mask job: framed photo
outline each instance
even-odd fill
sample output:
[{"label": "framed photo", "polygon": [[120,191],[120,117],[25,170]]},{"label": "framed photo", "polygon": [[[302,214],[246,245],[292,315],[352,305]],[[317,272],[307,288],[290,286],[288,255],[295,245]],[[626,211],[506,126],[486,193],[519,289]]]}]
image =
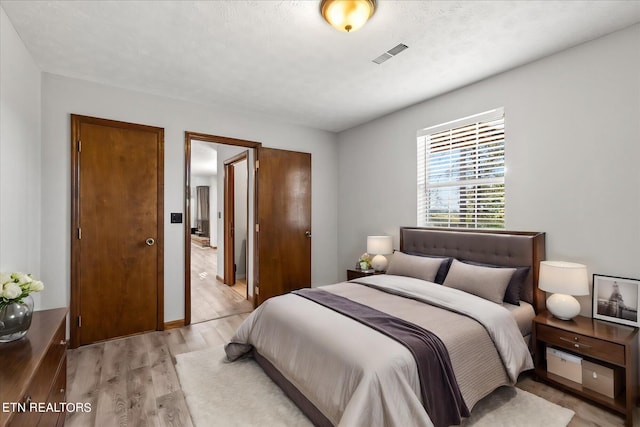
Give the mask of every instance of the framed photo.
[{"label": "framed photo", "polygon": [[593,274],[593,318],[622,324],[636,327],[640,326],[640,320],[638,317],[638,308],[640,304],[640,280]]}]

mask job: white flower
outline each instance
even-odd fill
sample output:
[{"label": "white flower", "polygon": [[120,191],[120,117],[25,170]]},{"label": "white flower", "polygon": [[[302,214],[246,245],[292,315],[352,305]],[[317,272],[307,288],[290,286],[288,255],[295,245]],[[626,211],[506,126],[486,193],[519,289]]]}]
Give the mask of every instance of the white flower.
[{"label": "white flower", "polygon": [[9,283],[4,285],[4,288],[2,296],[5,298],[9,299],[13,299],[18,297],[22,294],[22,290],[17,284],[13,283]]},{"label": "white flower", "polygon": [[18,280],[17,284],[22,285],[27,284],[32,282],[33,280],[29,274],[21,273],[23,272],[17,272],[12,275],[13,278]]},{"label": "white flower", "polygon": [[38,280],[35,280],[31,282],[29,286],[29,291],[32,292],[38,292],[42,291],[44,287],[43,282]]},{"label": "white flower", "polygon": [[22,272],[4,273],[0,272],[0,309],[15,302],[22,302],[24,298],[33,292],[39,292],[43,290],[44,286],[42,282],[33,278],[30,274],[26,274]]},{"label": "white flower", "polygon": [[[4,285],[6,283],[11,282],[14,280],[11,278],[11,274],[3,272],[0,272],[0,285]],[[0,292],[1,294],[1,290],[0,288]]]}]

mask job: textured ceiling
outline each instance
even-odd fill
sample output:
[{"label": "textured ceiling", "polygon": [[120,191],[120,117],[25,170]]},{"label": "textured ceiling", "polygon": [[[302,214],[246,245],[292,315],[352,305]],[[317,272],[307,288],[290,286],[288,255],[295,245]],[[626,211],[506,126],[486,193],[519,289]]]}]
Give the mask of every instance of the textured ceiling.
[{"label": "textured ceiling", "polygon": [[[351,33],[339,32],[327,24],[319,13],[319,1],[231,1],[4,1],[0,2],[33,57],[44,71],[130,89],[208,104],[235,111],[257,113],[285,121],[332,131],[341,131],[402,108],[625,27],[640,21],[640,1],[405,1],[379,0],[377,12],[361,30]],[[380,66],[371,61],[399,43],[405,43],[410,48]]]}]

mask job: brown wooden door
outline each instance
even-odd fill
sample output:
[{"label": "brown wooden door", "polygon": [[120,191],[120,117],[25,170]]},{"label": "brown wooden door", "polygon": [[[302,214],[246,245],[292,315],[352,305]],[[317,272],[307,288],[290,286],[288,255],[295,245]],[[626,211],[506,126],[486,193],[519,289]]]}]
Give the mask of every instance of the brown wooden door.
[{"label": "brown wooden door", "polygon": [[163,129],[152,127],[72,115],[73,170],[72,291],[72,345],[80,345],[163,328],[163,323]]},{"label": "brown wooden door", "polygon": [[256,182],[257,200],[257,221],[259,228],[257,235],[257,246],[258,258],[257,266],[258,305],[273,296],[284,294],[292,290],[311,286],[311,154],[305,153],[265,148],[257,149],[259,165]]}]

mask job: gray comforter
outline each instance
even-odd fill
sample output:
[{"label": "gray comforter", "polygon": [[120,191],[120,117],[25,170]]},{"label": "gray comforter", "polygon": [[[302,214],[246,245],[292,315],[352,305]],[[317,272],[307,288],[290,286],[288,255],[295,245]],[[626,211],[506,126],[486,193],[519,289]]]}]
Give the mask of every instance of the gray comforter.
[{"label": "gray comforter", "polygon": [[[254,348],[269,361],[335,425],[354,426],[432,426],[422,405],[415,361],[407,348],[390,338],[318,304],[292,294],[288,294],[267,300],[245,320],[226,347],[228,356],[232,359]],[[380,275],[359,279],[359,284],[351,282],[327,286],[321,288],[412,322],[437,334],[447,347],[458,383],[467,406],[471,408],[482,398],[499,386],[515,383],[520,372],[533,367],[530,355],[514,320],[507,310],[493,303],[458,290],[407,277]]]}]

